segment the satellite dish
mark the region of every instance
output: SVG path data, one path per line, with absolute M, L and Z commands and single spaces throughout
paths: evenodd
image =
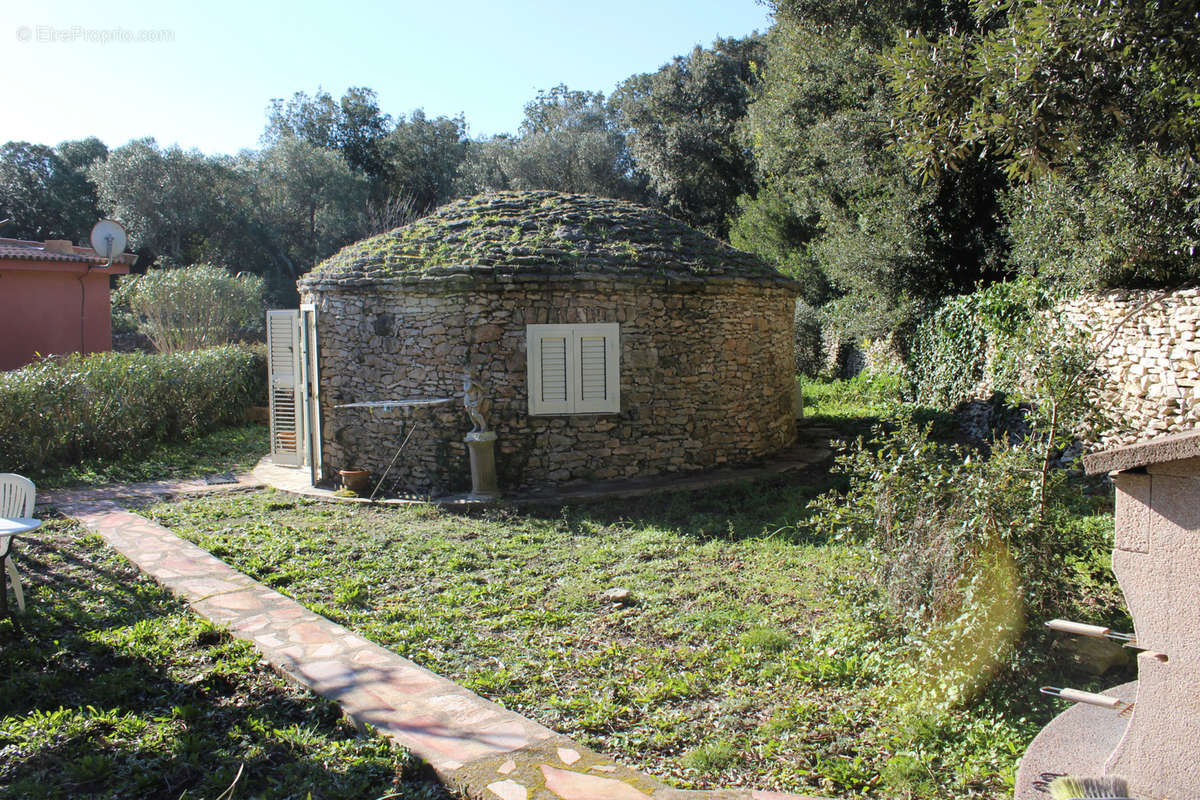
M 102 257 L 110 261 L 124 252 L 126 247 L 127 241 L 125 230 L 117 221 L 109 219 L 102 219 L 95 224 L 90 235 L 90 242 L 93 249 Z

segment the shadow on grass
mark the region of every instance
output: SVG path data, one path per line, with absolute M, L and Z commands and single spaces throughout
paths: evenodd
M 152 443 L 143 448 L 131 448 L 117 457 L 84 459 L 77 463 L 48 465 L 36 470 L 26 470 L 26 475 L 42 489 L 91 486 L 117 482 L 134 482 L 164 479 L 185 479 L 226 472 L 242 472 L 250 470 L 269 449 L 268 434 L 265 426 L 254 422 L 216 429 L 188 441 Z
M 527 506 L 520 514 L 544 520 L 561 520 L 573 528 L 632 523 L 637 526 L 667 529 L 704 541 L 713 539 L 736 540 L 773 537 L 792 542 L 815 543 L 799 524 L 809 516 L 808 502 L 825 492 L 842 487 L 844 482 L 828 470 L 832 462 L 783 476 L 692 491 L 677 491 L 624 499 L 618 502 L 602 501 L 564 506 Z
M 339 798 L 370 798 L 392 793 L 398 798 L 446 798 L 446 792 L 419 763 L 381 737 L 359 735 L 335 704 L 286 684 L 262 665 L 253 649 L 191 613 L 97 541 L 65 523 L 53 523 L 45 536 L 23 542 L 18 557 L 27 588 L 27 613 L 0 622 L 0 746 L 7 756 L 0 765 L 0 795 L 19 798 L 130 797 L 176 800 L 183 796 L 216 798 L 232 783 L 241 765 L 245 766 L 235 796 Z

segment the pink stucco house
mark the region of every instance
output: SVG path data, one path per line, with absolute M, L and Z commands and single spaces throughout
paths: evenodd
M 76 246 L 65 240 L 39 242 L 0 238 L 0 370 L 14 369 L 29 363 L 40 355 L 99 352 L 111 349 L 110 276 L 128 273 L 137 258 L 129 253 L 115 258 L 111 266 L 91 248 Z

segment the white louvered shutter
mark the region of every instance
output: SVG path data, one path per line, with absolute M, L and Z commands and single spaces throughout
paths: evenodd
M 570 375 L 571 337 L 570 325 L 529 325 L 527 329 L 527 358 L 530 414 L 558 414 L 571 413 Z
M 271 449 L 272 462 L 283 465 L 298 466 L 302 463 L 301 438 L 302 410 L 298 382 L 300 374 L 299 312 L 291 310 L 269 310 L 267 314 L 267 338 Z
M 614 413 L 619 411 L 619 373 L 618 325 L 613 323 L 577 326 L 575 338 L 578 356 L 576 360 L 578 377 L 573 407 L 574 413 Z
M 619 325 L 615 323 L 570 325 L 527 325 L 527 355 L 529 402 L 529 413 L 535 415 L 586 413 L 614 413 L 619 411 Z

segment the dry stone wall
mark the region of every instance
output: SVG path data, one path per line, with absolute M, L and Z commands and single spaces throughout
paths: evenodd
M 1087 335 L 1098 354 L 1097 365 L 1107 376 L 1100 401 L 1119 425 L 1101 437 L 1104 446 L 1123 444 L 1167 433 L 1195 430 L 1200 420 L 1200 289 L 1192 288 L 1173 292 L 1127 291 L 1077 297 L 1060 307 L 1063 316 Z
M 685 280 L 605 275 L 468 274 L 456 276 L 326 280 L 313 276 L 301 284 L 302 301 L 317 305 L 324 459 L 327 475 L 339 468 L 361 467 L 381 475 L 407 435 L 412 432 L 387 481 L 395 491 L 434 495 L 469 489 L 468 455 L 462 438 L 471 427 L 462 406 L 462 376 L 467 369 L 478 369 L 489 402 L 488 425 L 497 432 L 497 465 L 503 490 L 692 470 L 757 459 L 790 444 L 795 438 L 792 321 L 795 290 L 790 282 L 721 277 Z M 526 324 L 593 322 L 620 323 L 620 413 L 595 415 L 529 416 L 526 386 Z M 336 408 L 339 404 L 392 399 L 453 397 L 453 404 L 388 411 Z

